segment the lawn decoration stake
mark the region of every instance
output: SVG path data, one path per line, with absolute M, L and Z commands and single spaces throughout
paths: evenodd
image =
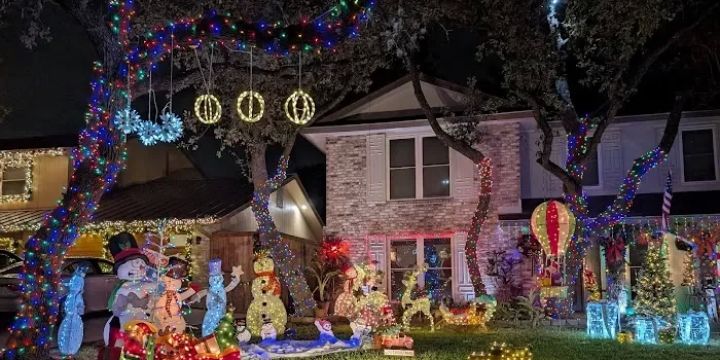
M 434 319 L 430 309 L 430 299 L 426 296 L 419 297 L 413 300 L 411 296 L 413 290 L 417 284 L 417 276 L 422 272 L 426 272 L 426 264 L 417 269 L 406 273 L 405 278 L 401 281 L 406 287 L 401 299 L 401 305 L 404 310 L 403 315 L 403 328 L 408 329 L 412 318 L 416 313 L 421 313 L 428 317 L 430 321 L 431 331 L 434 331 Z

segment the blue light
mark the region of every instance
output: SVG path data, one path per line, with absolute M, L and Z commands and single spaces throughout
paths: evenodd
M 658 318 L 650 317 L 637 317 L 634 322 L 635 322 L 635 331 L 634 338 L 637 343 L 644 344 L 658 344 L 658 339 L 660 327 L 660 321 Z
M 589 302 L 586 307 L 587 323 L 587 334 L 590 338 L 599 339 L 615 339 L 617 334 L 620 330 L 619 311 L 617 304 L 603 301 L 601 302 Z
M 710 330 L 708 315 L 704 312 L 694 312 L 692 311 L 685 314 L 678 314 L 678 329 L 680 342 L 687 345 L 705 345 L 709 342 Z

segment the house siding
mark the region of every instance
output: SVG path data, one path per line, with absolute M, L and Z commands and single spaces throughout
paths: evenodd
M 385 200 L 385 191 L 381 197 L 377 195 L 378 183 L 373 183 L 371 188 L 369 179 L 378 179 L 376 165 L 377 149 L 369 149 L 383 133 L 354 136 L 330 136 L 326 139 L 327 183 L 327 232 L 341 236 L 351 242 L 351 252 L 354 261 L 361 261 L 371 258 L 385 267 L 389 239 L 412 235 L 434 235 L 453 238 L 454 297 L 467 299 L 472 295 L 467 293 L 467 284 L 462 279 L 467 271 L 461 251 L 477 204 L 477 195 L 458 194 L 453 191 L 453 197 L 439 199 Z M 481 269 L 485 268 L 488 252 L 515 247 L 515 241 L 499 241 L 492 239 L 493 229 L 498 226 L 498 212 L 518 212 L 520 204 L 520 125 L 514 121 L 487 126 L 486 132 L 494 134 L 484 141 L 483 151 L 494 161 L 494 189 L 489 218 L 485 225 L 478 253 Z M 455 188 L 459 171 L 458 166 L 471 166 L 472 181 L 470 186 L 464 186 L 475 194 L 479 192 L 480 181 L 472 163 L 467 158 L 460 162 L 455 158 L 461 154 L 451 152 L 451 188 Z M 494 291 L 494 282 L 490 279 L 484 279 L 490 291 Z M 529 269 L 525 277 L 531 279 Z M 384 182 L 381 189 L 386 189 Z

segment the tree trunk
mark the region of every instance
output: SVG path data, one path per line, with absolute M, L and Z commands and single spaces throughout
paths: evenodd
M 266 146 L 262 144 L 254 147 L 251 153 L 251 163 L 252 179 L 254 186 L 254 193 L 252 203 L 252 210 L 258 226 L 258 232 L 261 244 L 265 248 L 269 249 L 281 279 L 288 289 L 293 302 L 296 316 L 312 316 L 316 307 L 315 301 L 308 285 L 298 256 L 292 252 L 289 245 L 282 238 L 269 211 L 269 203 L 272 192 L 280 188 L 285 180 L 288 163 L 288 157 L 284 154 L 279 161 L 275 174 L 272 178 L 268 178 L 266 163 Z
M 471 280 L 476 297 L 487 294 L 485 286 L 482 280 L 482 276 L 477 258 L 477 254 L 481 230 L 483 225 L 488 217 L 492 186 L 492 163 L 488 158 L 484 158 L 481 162 L 477 164 L 481 181 L 481 187 L 477 206 L 472 220 L 469 234 L 465 246 L 465 254 Z
M 12 324 L 3 359 L 29 358 L 47 358 L 47 351 L 52 343 L 60 308 L 61 287 L 60 270 L 66 252 L 76 239 L 80 228 L 89 222 L 104 192 L 111 188 L 124 165 L 125 157 L 125 137 L 115 131 L 112 121 L 112 109 L 105 107 L 112 102 L 112 91 L 99 65 L 95 68 L 97 76 L 92 84 L 92 95 L 88 111 L 90 118 L 87 127 L 80 133 L 78 148 L 74 149 L 72 155 L 73 173 L 60 203 L 43 221 L 39 230 L 27 240 L 20 285 L 22 305 Z

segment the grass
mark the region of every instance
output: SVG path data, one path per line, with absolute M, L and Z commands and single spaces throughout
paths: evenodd
M 614 341 L 588 340 L 583 331 L 571 330 L 547 329 L 493 329 L 485 331 L 458 327 L 438 328 L 434 333 L 424 330 L 411 331 L 410 334 L 415 340 L 416 359 L 437 360 L 464 360 L 474 351 L 478 352 L 489 349 L 493 342 L 505 342 L 511 347 L 518 348 L 529 346 L 534 354 L 533 360 L 699 360 L 720 359 L 720 341 L 716 338 L 710 346 L 656 345 L 620 344 Z M 377 350 L 369 350 L 316 357 L 316 359 L 331 360 L 359 360 L 390 359 Z M 298 327 L 298 337 L 312 339 L 317 335 L 313 327 Z M 95 347 L 87 347 L 83 349 L 77 359 L 96 359 Z M 347 326 L 338 326 L 335 331 L 339 338 L 348 338 L 351 332 Z

